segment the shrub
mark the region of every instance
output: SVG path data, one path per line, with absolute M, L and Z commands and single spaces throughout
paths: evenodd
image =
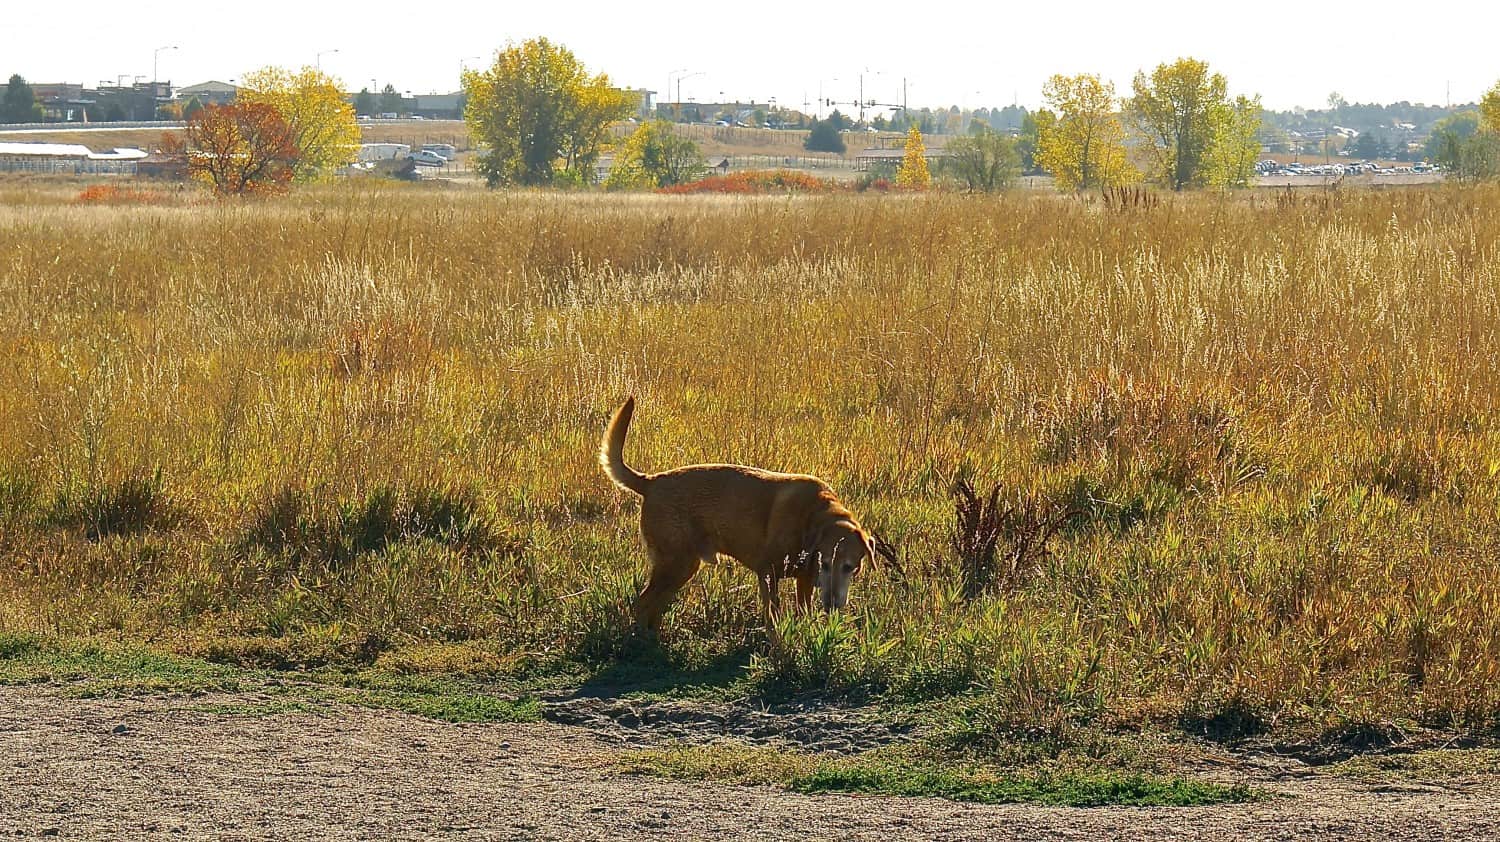
M 502 536 L 482 510 L 478 499 L 471 489 L 423 485 L 407 488 L 379 484 L 361 497 L 340 502 L 320 501 L 298 486 L 282 486 L 260 503 L 243 532 L 241 547 L 256 547 L 298 560 L 315 559 L 328 563 L 344 562 L 364 553 L 382 550 L 394 543 L 416 539 L 430 539 L 463 554 L 490 550 L 517 551 L 518 545 Z
M 81 530 L 90 541 L 116 535 L 128 535 L 150 530 L 168 528 L 179 521 L 180 513 L 163 490 L 161 471 L 159 467 L 150 474 L 134 473 L 114 483 L 74 491 L 65 489 L 57 495 L 48 519 L 51 524 Z
M 80 204 L 163 204 L 168 200 L 167 195 L 159 191 L 139 189 L 114 185 L 91 185 L 80 192 L 74 200 Z
M 656 192 L 676 195 L 696 193 L 751 194 L 774 193 L 830 193 L 846 191 L 846 186 L 833 179 L 823 179 L 801 172 L 786 170 L 770 171 L 747 171 L 707 177 L 698 181 L 662 188 Z

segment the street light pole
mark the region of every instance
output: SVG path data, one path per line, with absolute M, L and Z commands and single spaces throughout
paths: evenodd
M 682 102 L 681 91 L 681 82 L 686 78 L 693 78 L 705 74 L 699 70 L 694 72 L 683 75 L 678 75 L 676 82 L 676 94 L 678 118 L 679 122 L 681 118 L 681 106 Z
M 168 50 L 174 50 L 178 49 L 178 45 L 168 45 L 156 48 L 153 52 L 153 68 L 152 81 L 154 86 L 157 81 L 158 77 L 157 73 L 158 69 L 159 57 L 160 52 Z M 154 94 L 154 87 L 153 88 L 153 96 Z
M 315 68 L 321 73 L 321 55 L 338 53 L 339 49 L 335 48 L 335 49 L 326 50 L 316 53 L 315 58 Z
M 158 75 L 159 55 L 162 51 L 179 49 L 177 45 L 167 45 L 155 49 L 153 52 L 153 69 L 151 90 L 152 108 L 152 119 L 156 118 L 158 102 L 160 101 L 158 86 Z

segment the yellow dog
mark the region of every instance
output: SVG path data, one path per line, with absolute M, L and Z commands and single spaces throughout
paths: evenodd
M 632 396 L 616 411 L 604 434 L 599 461 L 612 482 L 641 496 L 641 532 L 652 565 L 647 583 L 635 604 L 636 626 L 658 632 L 665 609 L 703 563 L 724 554 L 738 561 L 758 576 L 763 613 L 770 624 L 779 580 L 787 575 L 796 579 L 798 606 L 810 607 L 815 589 L 824 610 L 844 608 L 852 581 L 875 551 L 871 537 L 822 480 L 811 476 L 773 472 L 746 466 L 718 464 L 692 465 L 645 476 L 625 464 L 622 452 L 635 406 Z

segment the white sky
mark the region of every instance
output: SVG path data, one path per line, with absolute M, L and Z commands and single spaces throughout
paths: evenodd
M 1351 5 L 1218 4 L 1210 0 L 1076 0 L 1072 2 L 822 2 L 685 3 L 675 0 L 363 1 L 331 8 L 309 0 L 225 4 L 166 0 L 133 6 L 95 0 L 74 0 L 63 17 L 45 12 L 7 15 L 0 37 L 0 73 L 20 72 L 31 81 L 95 83 L 125 74 L 150 79 L 154 47 L 180 45 L 160 54 L 159 78 L 183 85 L 214 79 L 228 81 L 262 65 L 310 65 L 323 50 L 322 65 L 354 91 L 373 82 L 417 93 L 456 90 L 460 62 L 486 62 L 504 43 L 544 35 L 569 47 L 589 66 L 625 86 L 652 88 L 662 101 L 672 70 L 702 73 L 682 80 L 683 100 L 776 100 L 794 108 L 823 96 L 846 101 L 857 97 L 857 75 L 866 68 L 865 97 L 898 103 L 904 75 L 912 107 L 1037 105 L 1043 81 L 1053 73 L 1098 72 L 1126 93 L 1135 71 L 1186 55 L 1206 60 L 1229 79 L 1231 93 L 1261 93 L 1267 108 L 1322 107 L 1333 90 L 1355 101 L 1445 103 L 1473 102 L 1500 78 L 1494 33 L 1500 32 L 1500 4 L 1489 0 L 1432 4 L 1371 0 Z

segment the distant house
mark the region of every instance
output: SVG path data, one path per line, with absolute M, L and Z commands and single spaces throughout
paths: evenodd
M 184 104 L 196 98 L 203 105 L 225 105 L 234 101 L 238 90 L 235 85 L 223 82 L 211 80 L 193 85 L 178 88 L 176 92 L 176 100 Z

